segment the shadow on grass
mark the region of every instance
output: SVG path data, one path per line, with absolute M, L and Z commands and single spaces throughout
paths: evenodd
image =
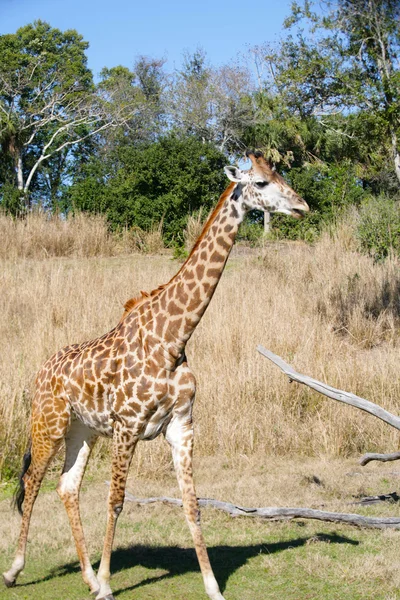
M 160 569 L 168 572 L 161 575 L 147 578 L 136 584 L 113 592 L 115 597 L 124 592 L 166 579 L 170 579 L 176 576 L 199 571 L 199 567 L 194 549 L 185 549 L 173 546 L 155 547 L 137 545 L 130 547 L 118 548 L 112 552 L 111 568 L 112 574 L 138 565 L 150 570 Z M 223 591 L 230 576 L 250 559 L 262 554 L 270 555 L 290 549 L 302 547 L 314 540 L 328 543 L 358 545 L 358 541 L 334 533 L 330 534 L 321 533 L 308 537 L 302 537 L 283 542 L 260 544 L 244 546 L 217 546 L 208 548 L 209 554 L 214 573 L 222 591 Z M 59 577 L 80 572 L 79 562 L 73 562 L 52 570 L 46 577 L 20 585 L 28 586 L 44 582 Z M 93 566 L 97 571 L 99 564 L 99 560 Z

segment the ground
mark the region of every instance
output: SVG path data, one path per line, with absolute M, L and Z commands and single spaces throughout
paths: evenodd
M 394 600 L 400 598 L 399 552 L 400 531 L 361 530 L 353 527 L 310 521 L 268 522 L 251 518 L 233 518 L 212 509 L 202 509 L 202 523 L 216 577 L 227 600 L 285 599 L 290 600 L 333 599 Z M 299 506 L 383 516 L 400 516 L 398 505 L 382 504 L 367 508 L 349 504 L 363 495 L 386 493 L 397 489 L 400 475 L 395 463 L 358 466 L 356 459 L 339 460 L 300 458 L 293 460 L 243 456 L 234 461 L 213 457 L 196 460 L 197 495 L 235 502 L 243 506 Z M 112 563 L 112 586 L 116 598 L 141 600 L 155 598 L 193 600 L 206 597 L 190 537 L 180 508 L 160 504 L 142 507 L 127 501 L 118 525 Z M 0 589 L 0 599 L 82 600 L 90 596 L 82 580 L 64 509 L 54 490 L 57 480 L 55 467 L 47 478 L 35 507 L 26 567 L 14 589 Z M 105 524 L 108 466 L 97 458 L 90 467 L 82 493 L 82 514 L 93 562 L 98 567 Z M 128 485 L 129 492 L 141 497 L 165 495 L 178 496 L 173 470 L 169 467 L 141 473 L 141 465 L 134 463 Z M 0 569 L 7 569 L 14 553 L 20 518 L 10 507 L 10 486 L 2 485 L 0 508 Z
M 281 356 L 300 372 L 373 401 L 394 414 L 399 414 L 400 380 L 398 364 L 400 324 L 398 308 L 399 270 L 397 262 L 376 263 L 348 248 L 342 239 L 325 236 L 313 247 L 302 245 L 272 245 L 256 256 L 236 254 L 230 260 L 215 295 L 186 350 L 199 385 L 194 411 L 196 461 L 195 470 L 198 495 L 232 502 L 244 506 L 298 506 L 382 516 L 400 516 L 398 504 L 382 504 L 367 508 L 352 504 L 361 496 L 399 491 L 400 468 L 394 463 L 358 466 L 358 454 L 365 452 L 390 452 L 398 449 L 398 431 L 365 413 L 329 400 L 293 383 L 255 350 L 259 343 Z M 150 290 L 171 278 L 180 266 L 167 256 L 132 256 L 93 258 L 6 259 L 1 265 L 0 291 L 0 471 L 5 479 L 14 477 L 26 445 L 33 377 L 45 360 L 63 346 L 93 338 L 109 330 L 121 317 L 124 302 L 142 289 Z M 400 531 L 365 530 L 313 521 L 266 522 L 252 518 L 233 518 L 210 509 L 202 509 L 202 522 L 211 560 L 226 600 L 331 600 L 335 599 L 400 600 Z M 164 505 L 140 506 L 127 502 L 119 521 L 111 565 L 113 594 L 120 600 L 206 599 L 190 537 L 181 508 Z M 59 458 L 48 475 L 34 510 L 26 567 L 14 589 L 0 588 L 0 600 L 35 598 L 42 600 L 81 600 L 90 598 L 83 583 L 65 511 L 55 491 L 61 462 Z M 104 482 L 110 477 L 106 446 L 100 445 L 90 463 L 82 492 L 82 516 L 93 564 L 98 567 L 105 527 L 107 488 Z M 162 439 L 138 445 L 127 489 L 136 496 L 179 496 L 167 446 Z M 0 484 L 0 572 L 9 568 L 15 551 L 21 517 L 9 508 L 13 485 Z

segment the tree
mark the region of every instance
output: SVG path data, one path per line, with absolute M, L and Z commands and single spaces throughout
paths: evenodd
M 104 68 L 101 72 L 101 78 L 98 87 L 110 100 L 110 105 L 114 106 L 114 111 L 125 112 L 129 106 L 130 112 L 120 125 L 102 134 L 108 146 L 107 151 L 116 145 L 125 144 L 131 144 L 135 145 L 145 142 L 155 141 L 158 135 L 162 134 L 164 128 L 165 112 L 163 93 L 165 85 L 165 76 L 162 70 L 164 61 L 141 56 L 135 62 L 133 70 L 123 66 L 118 66 L 110 68 Z
M 44 164 L 57 156 L 57 160 L 63 168 L 71 157 L 71 148 L 109 128 L 121 123 L 129 116 L 133 108 L 129 103 L 122 107 L 113 105 L 111 94 L 95 88 L 85 54 L 88 45 L 74 29 L 63 32 L 40 20 L 21 28 L 14 34 L 0 35 L 0 136 L 3 156 L 11 157 L 16 185 L 29 208 L 30 202 L 29 193 Z
M 175 127 L 176 127 L 188 135 L 194 134 L 204 141 L 209 141 L 211 137 L 209 130 L 209 123 L 212 117 L 211 106 L 211 91 L 210 87 L 211 69 L 206 63 L 206 55 L 202 49 L 198 49 L 191 55 L 187 53 L 183 55 L 183 68 L 177 72 L 171 82 L 169 109 L 171 113 Z
M 220 150 L 232 154 L 242 154 L 246 148 L 244 139 L 247 128 L 251 127 L 255 120 L 255 109 L 253 99 L 254 88 L 250 72 L 244 66 L 234 65 L 227 65 L 215 70 L 212 74 L 213 139 Z
M 251 49 L 251 55 L 255 71 L 258 88 L 253 96 L 254 108 L 254 121 L 246 130 L 244 137 L 247 146 L 260 148 L 281 173 L 290 180 L 293 186 L 306 200 L 312 209 L 312 214 L 303 222 L 293 223 L 281 216 L 273 216 L 273 222 L 277 235 L 314 239 L 324 222 L 331 220 L 346 206 L 352 203 L 359 204 L 364 194 L 361 181 L 365 164 L 361 159 L 360 144 L 355 135 L 355 115 L 343 113 L 342 108 L 333 106 L 334 95 L 329 74 L 338 61 L 337 57 L 332 57 L 326 39 L 319 39 L 318 53 L 314 53 L 314 46 L 301 35 L 295 40 L 289 36 L 277 49 L 267 45 Z M 358 126 L 361 120 L 357 117 Z
M 220 151 L 235 154 L 245 149 L 242 138 L 246 127 L 252 123 L 253 115 L 253 104 L 250 97 L 253 91 L 250 72 L 244 67 L 236 65 L 228 65 L 217 69 L 208 65 L 205 52 L 201 49 L 197 49 L 193 54 L 185 54 L 183 68 L 177 72 L 172 80 L 169 93 L 170 101 L 169 105 L 173 123 L 180 130 L 189 135 L 195 135 L 205 142 L 210 142 L 216 145 Z
M 293 32 L 284 41 L 277 52 L 271 52 L 266 58 L 269 65 L 272 81 L 293 112 L 303 118 L 316 117 L 322 126 L 347 138 L 354 155 L 366 166 L 371 160 L 371 152 L 376 154 L 379 147 L 382 158 L 379 162 L 383 164 L 385 155 L 391 152 L 393 169 L 400 183 L 400 159 L 399 136 L 400 126 L 399 63 L 400 41 L 400 5 L 397 0 L 323 0 L 320 4 L 324 12 L 315 10 L 314 2 L 303 0 L 301 4 L 293 2 L 291 15 L 286 21 L 286 27 Z M 307 32 L 314 34 L 312 40 L 301 27 L 304 23 Z

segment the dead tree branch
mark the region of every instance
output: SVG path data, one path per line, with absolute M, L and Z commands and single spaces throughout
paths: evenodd
M 288 376 L 290 381 L 297 381 L 332 399 L 348 404 L 369 413 L 382 420 L 396 429 L 400 430 L 400 417 L 393 415 L 378 405 L 355 395 L 332 387 L 308 376 L 297 372 L 281 358 L 261 345 L 256 348 L 261 354 L 270 360 L 275 364 Z M 375 460 L 386 462 L 400 459 L 400 452 L 388 454 L 377 454 L 369 453 L 363 456 L 360 460 L 360 464 L 363 466 L 369 462 Z
M 387 528 L 396 529 L 400 529 L 400 518 L 392 517 L 379 518 L 373 517 L 368 517 L 356 514 L 337 513 L 305 508 L 286 508 L 274 507 L 252 508 L 237 506 L 233 503 L 225 502 L 209 498 L 199 498 L 198 500 L 200 507 L 210 507 L 227 513 L 232 517 L 254 517 L 273 521 L 297 519 L 311 519 L 339 523 L 343 523 L 365 528 L 372 528 L 383 529 Z M 125 500 L 131 502 L 141 505 L 145 505 L 157 503 L 162 503 L 182 507 L 182 500 L 175 498 L 163 497 L 138 498 L 125 491 Z M 104 482 L 109 485 L 108 481 Z
M 400 452 L 397 452 L 393 453 L 386 454 L 372 453 L 366 453 L 360 460 L 360 464 L 363 466 L 374 460 L 384 462 L 399 460 L 400 458 Z
M 288 376 L 291 381 L 295 381 L 304 384 L 318 392 L 330 398 L 350 405 L 360 409 L 373 415 L 399 430 L 400 430 L 400 418 L 395 416 L 379 406 L 369 401 L 350 393 L 332 387 L 308 376 L 297 373 L 293 368 L 279 357 L 259 344 L 257 349 L 260 353 L 274 363 Z

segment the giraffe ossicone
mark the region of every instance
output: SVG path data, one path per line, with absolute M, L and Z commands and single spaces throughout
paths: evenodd
M 192 474 L 193 433 L 192 414 L 196 383 L 185 356 L 185 347 L 211 300 L 228 258 L 240 224 L 249 210 L 256 209 L 289 214 L 297 218 L 309 210 L 307 204 L 270 166 L 261 153 L 247 153 L 252 163 L 250 169 L 242 170 L 231 166 L 224 168 L 231 182 L 220 198 L 187 259 L 174 277 L 166 284 L 127 302 L 121 320 L 111 331 L 94 340 L 66 347 L 50 358 L 37 374 L 31 417 L 31 442 L 24 459 L 20 485 L 16 500 L 18 508 L 24 507 L 17 551 L 11 568 L 3 574 L 5 585 L 12 587 L 24 566 L 28 532 L 32 509 L 44 475 L 51 460 L 65 441 L 65 461 L 57 491 L 67 511 L 84 579 L 97 600 L 113 600 L 110 584 L 110 560 L 116 523 L 123 506 L 127 474 L 138 440 L 152 440 L 162 432 L 171 448 L 185 515 L 192 535 L 207 594 L 211 600 L 224 600 L 212 571 L 200 525 L 198 504 Z M 79 510 L 79 493 L 84 472 L 92 449 L 99 436 L 113 437 L 112 476 L 108 499 L 108 515 L 102 557 L 97 575 L 93 572 L 86 545 Z

